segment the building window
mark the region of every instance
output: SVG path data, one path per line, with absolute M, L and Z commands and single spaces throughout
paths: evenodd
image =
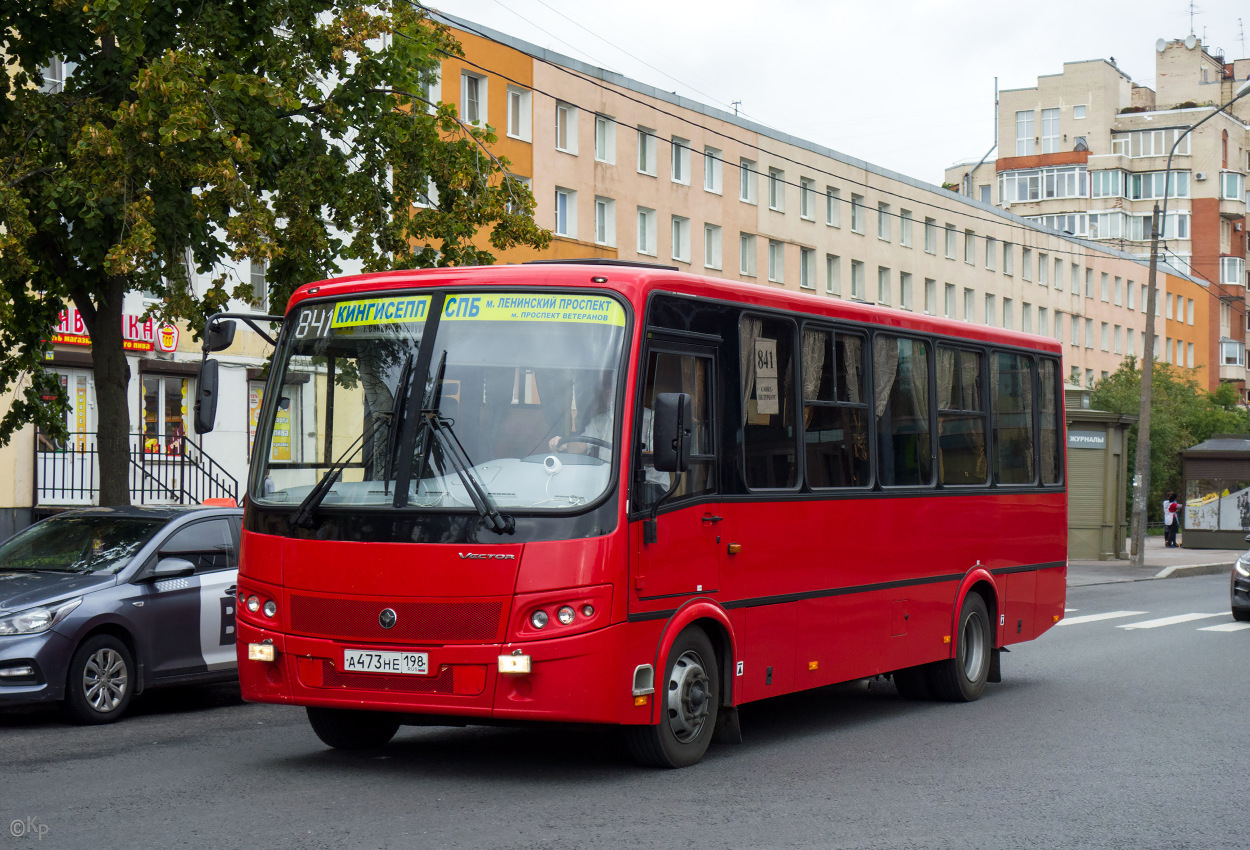
M 1092 198 L 1125 198 L 1125 172 L 1117 169 L 1095 171 L 1090 174 L 1090 194 Z
M 671 236 L 672 236 L 671 255 L 674 260 L 689 263 L 690 259 L 690 218 L 673 215 L 672 219 Z
M 1057 257 L 1054 260 L 1054 288 L 1062 293 L 1063 287 L 1063 262 L 1061 258 Z
M 705 191 L 717 194 L 722 194 L 722 152 L 718 149 L 705 146 L 704 157 L 704 187 Z
M 596 197 L 595 204 L 595 243 L 602 245 L 611 246 L 615 245 L 615 223 L 614 200 L 600 197 Z
M 1070 344 L 1074 347 L 1079 347 L 1081 343 L 1081 318 L 1075 314 L 1070 317 Z
M 784 283 L 784 243 L 773 240 L 769 240 L 768 251 L 768 278 L 770 282 Z
M 469 124 L 478 124 L 485 123 L 487 114 L 487 78 L 467 72 L 462 72 L 461 111 L 461 119 Z
M 1034 111 L 1016 111 L 1016 156 L 1033 155 L 1035 151 L 1034 134 Z
M 1044 336 L 1049 334 L 1048 312 L 1047 308 L 1038 306 L 1037 311 L 1037 333 Z
M 768 204 L 770 209 L 784 213 L 784 172 L 778 169 L 770 168 L 768 179 Z
M 1013 299 L 1004 297 L 1002 301 L 1002 327 L 1006 329 L 1014 329 L 1013 304 Z
M 557 187 L 555 194 L 555 234 L 572 238 L 576 238 L 576 191 Z
M 740 201 L 752 204 L 757 204 L 757 189 L 756 162 L 741 158 L 739 175 L 740 181 Z
M 756 239 L 754 235 L 742 233 L 740 237 L 740 275 L 748 277 L 756 277 Z
M 996 297 L 992 294 L 986 294 L 985 299 L 985 324 L 992 326 L 994 323 L 996 315 Z
M 878 303 L 888 305 L 891 303 L 891 270 L 887 267 L 878 266 L 878 292 L 877 299 Z
M 1128 281 L 1126 287 L 1127 299 L 1126 308 L 1131 311 L 1136 309 L 1135 303 L 1136 301 L 1136 286 L 1132 281 Z
M 54 56 L 48 64 L 40 68 L 44 81 L 39 90 L 44 93 L 55 94 L 63 90 L 65 76 L 64 61 L 60 56 Z
M 937 224 L 935 219 L 926 217 L 924 236 L 926 253 L 936 254 L 937 246 Z
M 865 223 L 864 200 L 863 195 L 851 194 L 851 231 L 862 235 L 865 231 Z
M 657 255 L 657 218 L 655 210 L 642 207 L 638 207 L 637 213 L 638 229 L 638 253 L 653 256 Z
M 1057 341 L 1062 342 L 1064 338 L 1064 315 L 1066 315 L 1057 309 L 1054 314 L 1054 337 Z
M 1190 136 L 1188 127 L 1176 127 L 1167 129 L 1112 132 L 1112 154 L 1127 156 L 1134 158 L 1156 156 L 1167 156 L 1176 143 L 1175 155 L 1190 155 Z
M 1104 272 L 1100 274 L 1100 285 L 1101 301 L 1110 303 L 1110 277 L 1109 273 Z
M 507 106 L 508 110 L 507 121 L 507 133 L 509 137 L 525 141 L 531 141 L 531 91 L 512 86 L 507 87 Z
M 924 312 L 928 315 L 937 315 L 938 308 L 937 301 L 937 283 L 934 279 L 926 278 L 924 283 L 925 295 Z
M 1025 247 L 1022 250 L 1022 280 L 1027 281 L 1032 281 L 1032 249 Z
M 913 309 L 912 278 L 912 274 L 905 272 L 900 272 L 900 297 L 899 302 L 901 307 L 908 310 Z
M 878 236 L 880 240 L 890 241 L 892 236 L 890 204 L 878 202 Z
M 1165 296 L 1166 306 L 1166 319 L 1169 320 L 1173 319 L 1173 303 L 1170 294 Z
M 1119 275 L 1114 277 L 1113 296 L 1113 303 L 1117 306 L 1123 306 L 1123 292 L 1122 279 Z
M 905 247 L 912 247 L 912 234 L 913 216 L 910 210 L 902 209 L 900 212 L 899 224 L 900 222 L 900 244 Z
M 1048 286 L 1048 264 L 1049 258 L 1047 254 L 1039 252 L 1038 259 L 1038 284 L 1044 286 Z
M 863 261 L 851 260 L 851 295 L 852 299 L 866 300 L 866 290 L 865 269 Z
M 705 224 L 704 233 L 704 241 L 705 255 L 704 260 L 706 269 L 722 270 L 722 229 L 719 225 Z
M 657 139 L 653 130 L 639 126 L 637 133 L 638 145 L 638 161 L 637 172 L 651 176 L 657 176 Z
M 946 283 L 944 289 L 944 306 L 943 315 L 947 318 L 956 319 L 956 298 L 957 288 L 954 284 Z
M 688 140 L 673 136 L 671 140 L 671 178 L 672 182 L 684 185 L 690 185 L 690 149 Z
M 1073 105 L 1073 118 L 1078 120 L 1086 118 L 1086 113 L 1087 105 Z
M 806 178 L 800 178 L 800 217 L 807 220 L 815 220 L 815 215 L 814 207 L 815 203 L 814 181 Z
M 840 257 L 836 255 L 826 254 L 826 293 L 841 297 L 841 266 Z
M 1028 302 L 1023 302 L 1021 306 L 1021 330 L 1026 333 L 1033 333 L 1033 305 Z
M 841 198 L 841 190 L 831 187 L 827 187 L 826 194 L 826 221 L 827 225 L 835 227 L 840 227 Z
M 1011 242 L 1002 241 L 1003 273 L 1008 276 L 1012 276 L 1014 272 L 1013 266 L 1014 262 L 1014 256 L 1013 251 L 1014 247 Z
M 577 108 L 569 104 L 556 102 L 556 118 L 555 135 L 556 149 L 573 155 L 577 155 Z
M 964 230 L 965 242 L 965 262 L 968 264 L 975 264 L 976 260 L 976 240 L 975 233 L 970 229 Z
M 975 321 L 975 290 L 966 287 L 963 291 L 964 302 L 963 309 L 963 320 L 971 322 Z
M 1195 350 L 1194 343 L 1190 342 L 1187 345 L 1186 366 L 1189 368 L 1194 368 L 1195 364 Z
M 956 227 L 952 224 L 947 222 L 945 230 L 945 255 L 947 259 L 954 259 L 956 254 Z
M 1060 108 L 1048 108 L 1042 110 L 1042 128 L 1041 141 L 1043 154 L 1059 152 L 1060 146 Z
M 250 282 L 252 290 L 252 304 L 262 313 L 266 313 L 268 309 L 268 288 L 266 280 L 266 270 L 267 264 L 264 259 L 250 261 Z
M 1085 318 L 1085 348 L 1092 350 L 1094 347 L 1094 320 L 1091 318 Z
M 810 248 L 800 248 L 800 287 L 804 289 L 815 289 L 815 250 Z
M 1195 309 L 1195 303 L 1194 299 L 1187 299 L 1187 324 L 1194 325 Z
M 1123 344 L 1123 328 L 1119 325 L 1114 325 L 1113 332 L 1113 352 L 1116 354 L 1122 354 Z
M 616 122 L 611 117 L 597 115 L 595 121 L 595 161 L 615 164 L 615 159 L 616 136 L 617 128 Z
M 1039 200 L 1088 197 L 1088 178 L 1087 165 L 1050 166 L 1041 168 L 1009 170 L 999 173 L 999 195 L 1001 204 L 1008 206 L 1016 202 L 1034 202 Z
M 997 241 L 987 237 L 985 246 L 986 250 L 986 270 L 995 271 L 996 259 L 996 249 Z

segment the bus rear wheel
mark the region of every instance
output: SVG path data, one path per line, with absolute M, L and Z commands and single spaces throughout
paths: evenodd
M 720 697 L 719 670 L 715 651 L 705 631 L 692 625 L 681 633 L 669 651 L 662 683 L 655 696 L 661 711 L 661 719 L 657 725 L 626 728 L 627 740 L 632 757 L 642 765 L 670 768 L 686 767 L 697 763 L 707 751 L 715 728 Z
M 307 707 L 307 714 L 311 727 L 319 739 L 328 746 L 338 749 L 359 750 L 380 748 L 392 739 L 400 725 L 395 715 L 385 712 Z
M 991 629 L 987 606 L 983 598 L 975 592 L 966 596 L 959 615 L 956 636 L 956 650 L 953 658 L 934 663 L 930 668 L 930 682 L 936 699 L 957 702 L 973 702 L 982 695 L 988 677 L 992 651 Z

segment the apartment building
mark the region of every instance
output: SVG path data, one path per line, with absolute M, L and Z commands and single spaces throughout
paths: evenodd
M 1250 75 L 1250 58 L 1231 61 L 1209 52 L 1196 37 L 1156 44 L 1156 91 L 1136 84 L 1110 60 L 1065 62 L 1062 73 L 1039 77 L 1035 87 L 999 92 L 997 159 L 953 165 L 945 174 L 964 196 L 999 206 L 1051 230 L 1114 247 L 1138 257 L 1149 258 L 1152 211 L 1168 191 L 1162 260 L 1173 271 L 1161 293 L 1168 325 L 1160 330 L 1160 360 L 1200 370 L 1200 380 L 1211 390 L 1221 382 L 1236 382 L 1245 399 L 1247 371 L 1246 223 L 1246 174 L 1250 167 L 1250 98 L 1243 98 L 1226 113 L 1212 115 Z M 1170 179 L 1166 175 L 1168 156 L 1175 144 Z M 1211 119 L 1186 136 L 1184 131 L 1206 118 Z
M 1144 349 L 1146 263 L 1112 245 L 1063 234 L 985 201 L 960 195 L 535 46 L 469 21 L 446 18 L 465 48 L 465 59 L 443 60 L 441 89 L 444 100 L 459 90 L 461 115 L 474 115 L 484 90 L 493 127 L 507 127 L 508 142 L 529 145 L 528 154 L 509 155 L 515 172 L 527 178 L 536 197 L 538 222 L 555 232 L 550 257 L 604 256 L 670 265 L 755 286 L 779 287 L 1048 335 L 1063 341 L 1068 382 L 1086 387 Z M 1161 322 L 1156 329 L 1183 361 L 1202 353 L 1184 318 L 1165 334 Z M 1190 291 L 1181 311 L 1196 322 L 1208 318 L 1202 296 Z M 1169 292 L 1183 293 L 1193 283 L 1182 273 L 1165 274 Z M 504 258 L 511 261 L 537 256 L 519 250 Z M 507 91 L 507 107 L 491 100 Z

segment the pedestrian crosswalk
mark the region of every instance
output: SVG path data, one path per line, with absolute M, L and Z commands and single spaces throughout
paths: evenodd
M 1250 622 L 1233 621 L 1228 611 L 1214 613 L 1194 612 L 1157 617 L 1141 620 L 1134 619 L 1140 617 L 1149 617 L 1150 611 L 1123 610 L 1086 614 L 1078 613 L 1078 609 L 1065 609 L 1065 616 L 1057 625 L 1062 626 L 1073 626 L 1117 620 L 1132 620 L 1113 624 L 1115 628 L 1127 631 L 1155 629 L 1218 618 L 1227 618 L 1227 622 L 1198 627 L 1197 631 L 1214 632 L 1234 632 L 1250 629 Z

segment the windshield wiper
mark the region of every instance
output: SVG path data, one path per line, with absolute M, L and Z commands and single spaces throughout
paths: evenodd
M 479 513 L 486 522 L 487 527 L 499 534 L 512 534 L 515 530 L 515 523 L 512 517 L 501 513 L 492 497 L 473 471 L 473 464 L 453 430 L 454 421 L 440 415 L 441 389 L 446 367 L 447 351 L 443 351 L 435 374 L 434 381 L 427 391 L 425 402 L 421 411 L 418 436 L 424 431 L 428 431 L 456 472 Z M 419 487 L 430 448 L 428 444 L 423 445 L 415 475 Z M 406 506 L 406 493 L 396 491 L 395 507 Z
M 406 406 L 409 384 L 414 357 L 414 352 L 410 351 L 404 361 L 394 393 L 392 408 L 390 416 L 391 426 L 388 434 L 386 464 L 384 470 L 384 494 L 389 492 L 390 483 L 394 476 L 394 471 L 400 428 Z
M 329 493 L 333 485 L 347 464 L 366 445 L 381 425 L 390 421 L 391 413 L 374 413 L 375 421 L 343 452 L 301 502 L 288 520 L 290 527 L 310 528 L 313 523 L 313 514 Z

